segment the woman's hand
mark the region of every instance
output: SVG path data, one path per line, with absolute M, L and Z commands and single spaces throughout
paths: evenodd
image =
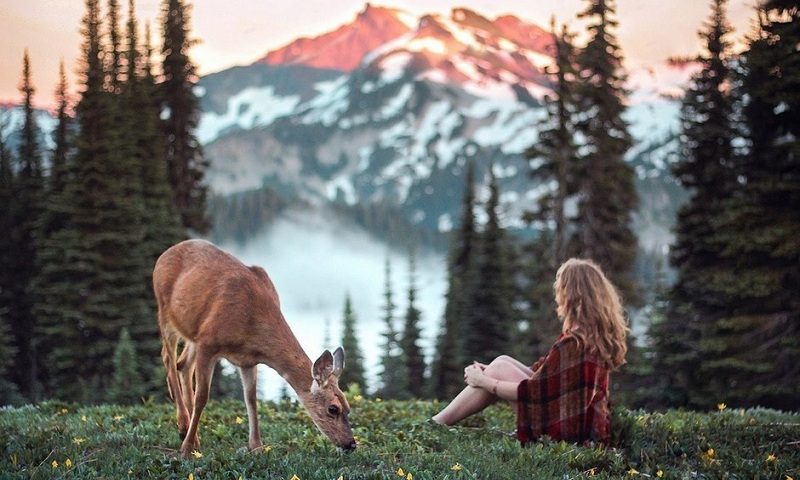
M 483 368 L 477 364 L 473 364 L 466 367 L 464 371 L 464 379 L 467 384 L 474 387 L 479 388 L 484 388 L 485 382 L 487 376 L 483 372 Z

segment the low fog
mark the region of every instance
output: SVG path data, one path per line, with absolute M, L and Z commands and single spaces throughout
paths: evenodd
M 378 386 L 379 359 L 383 342 L 384 268 L 387 255 L 391 263 L 396 329 L 401 330 L 407 305 L 409 278 L 408 252 L 403 249 L 392 249 L 351 222 L 339 219 L 329 211 L 295 209 L 285 213 L 266 230 L 243 245 L 221 245 L 247 264 L 263 266 L 277 288 L 285 318 L 313 363 L 325 348 L 333 349 L 340 344 L 345 296 L 349 292 L 356 317 L 356 334 L 364 356 L 370 392 Z M 416 258 L 417 307 L 421 312 L 422 347 L 429 362 L 444 310 L 444 297 L 446 290 L 446 267 L 444 254 L 427 250 L 417 250 Z M 277 397 L 284 382 L 271 367 L 259 366 L 259 390 L 261 398 L 272 399 Z M 328 328 L 331 341 L 329 345 L 322 345 Z

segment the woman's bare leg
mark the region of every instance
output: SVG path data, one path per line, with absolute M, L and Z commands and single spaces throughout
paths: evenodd
M 452 425 L 482 410 L 496 401 L 498 397 L 483 389 L 467 386 L 450 403 L 446 408 L 432 418 L 437 424 Z M 484 369 L 484 374 L 492 378 L 503 381 L 521 381 L 529 377 L 516 365 L 503 357 L 498 357 Z

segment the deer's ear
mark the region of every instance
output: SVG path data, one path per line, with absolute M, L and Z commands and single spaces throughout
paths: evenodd
M 326 349 L 315 362 L 312 368 L 312 378 L 316 381 L 319 386 L 323 386 L 334 371 L 334 356 Z
M 345 354 L 344 349 L 340 346 L 334 351 L 333 356 L 333 374 L 338 378 L 341 374 L 345 366 Z

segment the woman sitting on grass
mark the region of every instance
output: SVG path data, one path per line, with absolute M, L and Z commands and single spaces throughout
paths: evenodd
M 579 443 L 590 441 L 607 443 L 609 438 L 610 418 L 608 399 L 609 372 L 625 363 L 627 327 L 618 293 L 597 265 L 589 260 L 569 259 L 558 269 L 554 286 L 558 317 L 563 322 L 562 333 L 547 355 L 529 367 L 515 359 L 504 355 L 485 365 L 476 362 L 466 367 L 464 378 L 468 386 L 442 411 L 432 418 L 438 424 L 452 425 L 482 410 L 499 399 L 509 401 L 517 414 L 517 438 L 523 445 L 545 435 L 553 439 Z

